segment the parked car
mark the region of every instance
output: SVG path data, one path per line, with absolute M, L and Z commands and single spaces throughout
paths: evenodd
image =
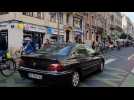
M 94 51 L 91 47 L 91 46 L 84 44 L 69 44 L 61 48 L 59 47 L 53 47 L 46 49 L 41 49 L 36 52 L 37 53 L 26 55 L 22 55 L 21 59 L 19 63 L 20 67 L 18 70 L 20 74 L 23 78 L 27 78 L 33 80 L 37 80 L 45 82 L 48 84 L 65 83 L 70 86 L 75 87 L 76 87 L 79 85 L 80 79 L 92 72 L 97 71 L 102 72 L 104 68 L 104 59 L 103 55 Z

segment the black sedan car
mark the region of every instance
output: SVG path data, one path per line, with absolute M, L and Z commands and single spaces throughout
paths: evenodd
M 44 48 L 39 50 L 35 53 L 27 55 L 22 55 L 21 59 L 19 62 L 20 67 L 18 70 L 21 76 L 21 77 L 31 79 L 37 81 L 41 81 L 45 82 L 49 84 L 54 83 L 55 85 L 58 81 L 58 83 L 62 83 L 63 82 L 68 84 L 69 86 L 76 87 L 78 86 L 80 79 L 92 72 L 97 71 L 102 72 L 104 68 L 104 56 L 94 51 L 89 45 L 83 44 L 68 44 L 68 45 L 60 47 L 61 46 L 52 46 L 48 48 Z

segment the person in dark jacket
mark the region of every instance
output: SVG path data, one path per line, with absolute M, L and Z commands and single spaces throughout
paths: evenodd
M 95 49 L 95 41 L 93 41 L 92 46 L 93 49 Z

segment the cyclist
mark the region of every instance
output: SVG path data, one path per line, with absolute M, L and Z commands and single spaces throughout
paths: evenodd
M 35 43 L 30 39 L 26 40 L 25 40 L 23 44 L 23 53 L 28 54 L 32 53 L 36 51 Z

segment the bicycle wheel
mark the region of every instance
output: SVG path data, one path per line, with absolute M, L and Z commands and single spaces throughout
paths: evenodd
M 9 61 L 6 61 L 4 65 L 2 66 L 4 66 L 1 70 L 1 74 L 6 77 L 8 77 L 12 75 L 15 71 L 16 70 L 15 63 L 11 60 L 7 60 Z

